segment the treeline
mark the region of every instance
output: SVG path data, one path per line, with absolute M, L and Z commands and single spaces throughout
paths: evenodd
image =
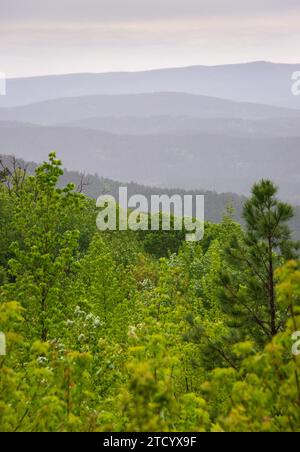
M 64 169 L 64 172 L 57 184 L 62 187 L 70 183 L 74 183 L 77 190 L 84 194 L 89 198 L 96 199 L 103 194 L 108 194 L 113 196 L 118 200 L 118 195 L 119 187 L 126 186 L 128 189 L 128 197 L 138 194 L 146 196 L 150 206 L 150 199 L 151 195 L 158 195 L 165 194 L 169 196 L 176 194 L 182 196 L 189 194 L 194 196 L 199 195 L 205 195 L 205 218 L 207 222 L 220 223 L 229 206 L 231 207 L 233 218 L 240 224 L 244 225 L 243 214 L 243 207 L 247 197 L 233 193 L 217 193 L 213 191 L 202 190 L 192 191 L 194 190 L 187 191 L 179 188 L 175 189 L 152 187 L 139 184 L 133 182 L 125 183 L 111 180 L 96 174 L 92 175 Z M 27 162 L 13 157 L 0 154 L 0 174 L 2 168 L 9 168 L 12 172 L 16 167 L 26 169 L 26 173 L 33 175 L 38 164 L 32 162 Z M 290 226 L 295 239 L 300 240 L 300 206 L 294 206 L 294 215 L 290 222 Z
M 95 175 L 79 173 L 75 171 L 71 171 L 64 169 L 64 173 L 59 180 L 59 186 L 64 186 L 70 183 L 74 183 L 79 191 L 91 198 L 96 199 L 102 194 L 111 194 L 118 200 L 118 195 L 119 187 L 124 186 L 128 187 L 128 197 L 136 194 L 140 194 L 145 196 L 149 199 L 151 195 L 161 195 L 163 193 L 170 196 L 174 194 L 185 195 L 185 194 L 198 195 L 205 194 L 206 203 L 205 204 L 205 216 L 208 221 L 219 223 L 228 205 L 231 204 L 234 210 L 234 215 L 237 220 L 241 219 L 242 208 L 246 198 L 232 193 L 217 194 L 216 192 L 201 190 L 197 191 L 191 191 L 187 192 L 181 189 L 171 189 L 144 186 L 133 182 L 123 183 L 100 177 L 96 173 Z M 23 168 L 29 174 L 33 175 L 38 164 L 31 162 L 25 162 L 21 159 L 17 159 L 11 156 L 0 156 L 0 172 L 4 168 L 9 168 L 12 172 L 17 167 Z
M 61 163 L 52 153 L 49 160 L 27 175 L 22 168 L 3 167 L 1 173 L 0 196 L 0 330 L 6 334 L 7 354 L 0 357 L 0 431 L 32 431 L 300 431 L 300 364 L 296 332 L 300 330 L 300 267 L 298 259 L 299 244 L 293 241 L 289 226 L 294 214 L 293 207 L 278 200 L 276 187 L 269 181 L 262 181 L 255 185 L 243 208 L 243 228 L 228 212 L 219 224 L 206 223 L 204 240 L 198 243 L 188 243 L 174 231 L 167 238 L 165 233 L 97 232 L 95 201 L 82 192 L 83 184 L 74 178 L 79 188 L 64 179 Z

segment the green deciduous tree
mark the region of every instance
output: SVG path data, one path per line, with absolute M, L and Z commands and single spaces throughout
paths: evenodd
M 83 201 L 82 196 L 74 192 L 74 188 L 71 184 L 62 189 L 57 188 L 57 182 L 62 173 L 61 162 L 55 158 L 55 154 L 51 154 L 48 161 L 36 169 L 36 175 L 26 179 L 15 200 L 15 212 L 12 226 L 16 234 L 17 240 L 10 245 L 11 258 L 8 263 L 8 273 L 11 283 L 3 287 L 3 297 L 19 301 L 26 309 L 26 314 L 33 327 L 35 332 L 43 341 L 47 340 L 50 330 L 55 328 L 58 318 L 63 315 L 64 307 L 64 291 L 69 279 L 74 273 L 76 261 L 76 254 L 78 249 L 79 231 L 69 227 L 69 214 L 75 210 L 80 211 L 80 205 Z

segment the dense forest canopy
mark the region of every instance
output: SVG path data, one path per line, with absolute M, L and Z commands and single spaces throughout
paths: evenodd
M 230 209 L 218 223 L 206 222 L 204 239 L 198 243 L 185 242 L 183 232 L 101 232 L 96 229 L 96 202 L 85 194 L 80 180 L 65 181 L 61 163 L 52 153 L 49 160 L 27 174 L 21 166 L 1 168 L 0 178 L 0 330 L 6 337 L 6 354 L 0 355 L 0 430 L 12 432 L 25 431 L 252 431 L 300 431 L 300 360 L 297 340 L 300 329 L 300 265 L 298 259 L 299 244 L 294 241 L 290 228 L 295 212 L 292 207 L 278 199 L 277 189 L 271 181 L 263 180 L 254 185 L 250 198 L 241 204 L 242 225 L 237 222 Z

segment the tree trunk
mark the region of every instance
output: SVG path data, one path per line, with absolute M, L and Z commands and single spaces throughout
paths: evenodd
M 269 290 L 268 296 L 269 296 L 270 318 L 270 328 L 272 337 L 273 337 L 277 334 L 276 321 L 276 308 L 275 299 L 274 278 L 273 253 L 271 239 L 270 237 L 268 241 L 269 249 L 269 273 L 268 277 L 269 281 Z

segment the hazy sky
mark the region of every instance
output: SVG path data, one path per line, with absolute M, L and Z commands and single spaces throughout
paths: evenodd
M 10 76 L 79 72 L 98 72 L 120 70 L 130 70 L 203 64 L 209 65 L 261 60 L 291 63 L 300 63 L 300 0 L 0 0 L 0 71 Z

